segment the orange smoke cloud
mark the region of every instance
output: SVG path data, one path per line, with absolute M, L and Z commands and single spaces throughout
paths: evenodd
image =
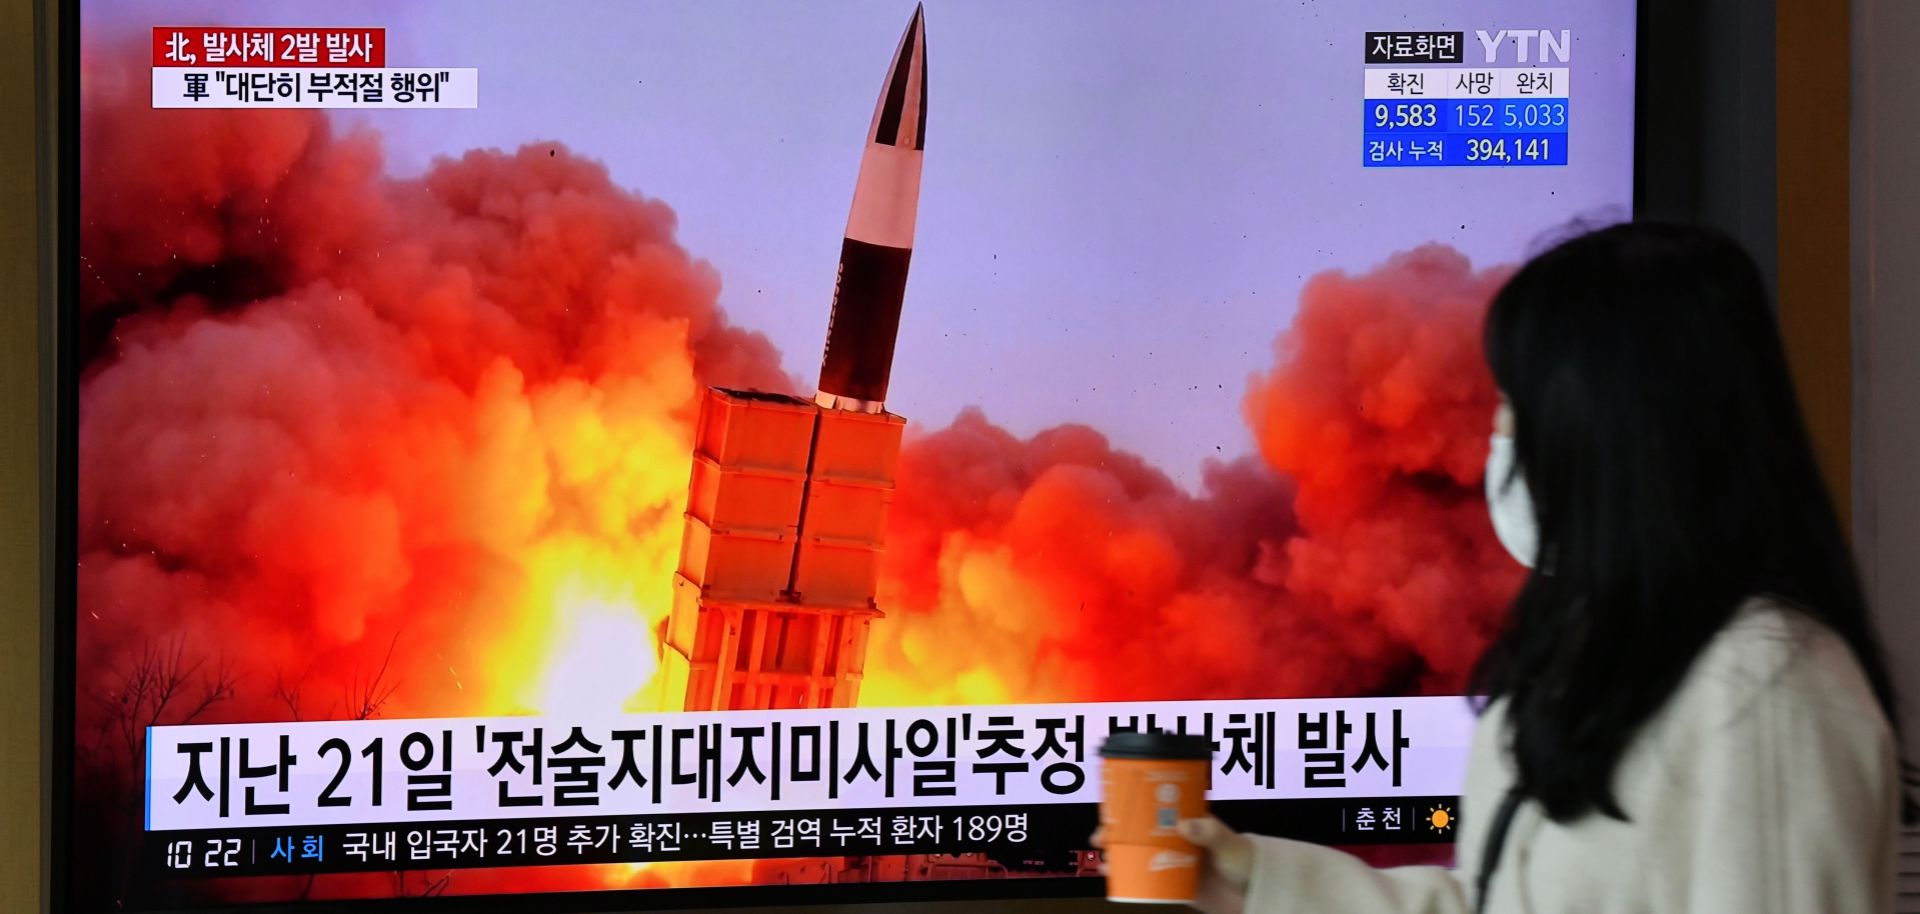
M 973 412 L 905 448 L 881 603 L 893 615 L 876 627 L 867 703 L 1107 700 L 1167 697 L 1246 697 L 1458 691 L 1521 575 L 1493 537 L 1479 490 L 1488 422 L 1497 397 L 1478 350 L 1478 324 L 1503 271 L 1473 271 L 1464 257 L 1436 245 L 1398 256 L 1366 275 L 1324 274 L 1308 284 L 1292 327 L 1278 338 L 1273 371 L 1251 380 L 1243 406 L 1264 460 L 1210 466 L 1202 493 L 1191 496 L 1090 429 L 1066 426 L 1020 441 Z
M 1317 646 L 1340 635 L 1283 609 L 1288 594 L 1254 575 L 1264 544 L 1280 541 L 1293 530 L 1288 494 L 1276 477 L 1244 462 L 1210 468 L 1206 495 L 1197 499 L 1087 427 L 1061 427 L 1022 442 L 970 411 L 949 428 L 912 440 L 903 453 L 880 602 L 890 617 L 875 626 L 863 703 L 961 703 L 1229 696 L 1264 676 L 1260 690 L 1307 691 L 1346 672 L 1318 665 L 1329 651 L 1303 648 L 1298 665 L 1278 666 L 1263 647 L 1278 641 Z
M 153 111 L 142 96 L 145 71 L 87 58 L 84 82 L 80 568 L 82 693 L 112 698 L 140 644 L 177 642 L 243 659 L 247 683 L 209 717 L 354 716 L 371 690 L 385 716 L 515 712 L 601 696 L 616 709 L 654 660 L 650 625 L 666 613 L 685 487 L 694 395 L 705 384 L 792 386 L 766 340 L 729 324 L 716 305 L 719 277 L 677 245 L 670 209 L 612 184 L 602 166 L 548 143 L 436 162 L 418 181 L 384 177 L 375 136 L 338 133 L 318 111 Z M 567 666 L 567 652 L 625 651 L 628 660 L 560 695 L 549 694 L 546 666 Z
M 1367 274 L 1324 273 L 1308 282 L 1292 327 L 1276 343 L 1276 367 L 1251 383 L 1243 408 L 1267 464 L 1299 486 L 1294 506 L 1303 534 L 1288 541 L 1273 570 L 1286 590 L 1312 600 L 1315 609 L 1357 622 L 1418 656 L 1419 688 L 1457 693 L 1524 575 L 1493 536 L 1480 486 L 1497 392 L 1485 367 L 1479 337 L 1485 308 L 1510 269 L 1473 270 L 1465 257 L 1445 246 L 1431 245 L 1397 255 Z

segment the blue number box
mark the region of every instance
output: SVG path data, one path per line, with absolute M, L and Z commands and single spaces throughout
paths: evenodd
M 1569 101 L 1565 98 L 1541 98 L 1535 99 L 1495 98 L 1491 99 L 1368 99 L 1364 101 L 1363 128 L 1366 133 L 1444 133 L 1467 132 L 1567 133 L 1569 121 Z
M 1367 167 L 1565 165 L 1568 160 L 1569 106 L 1567 98 L 1471 98 L 1423 99 L 1365 99 L 1362 158 Z
M 1455 133 L 1409 133 L 1367 132 L 1363 145 L 1363 164 L 1369 167 L 1456 166 L 1551 166 L 1568 164 L 1568 145 L 1566 133 L 1513 133 L 1491 132 Z

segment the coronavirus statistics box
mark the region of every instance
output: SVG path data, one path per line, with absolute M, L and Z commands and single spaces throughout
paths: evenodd
M 1364 83 L 1363 164 L 1368 167 L 1435 166 L 1552 166 L 1568 164 L 1571 30 L 1481 30 L 1470 36 L 1463 32 L 1367 32 Z M 1465 66 L 1471 55 L 1480 66 Z
M 1209 797 L 1219 807 L 1283 804 L 1293 837 L 1339 844 L 1451 841 L 1473 711 L 1458 696 L 1366 699 L 1108 703 L 926 709 L 848 709 L 639 714 L 597 719 L 508 718 L 349 721 L 156 727 L 149 733 L 146 858 L 150 868 L 178 875 L 239 875 L 380 869 L 395 866 L 465 867 L 862 854 L 999 852 L 1072 845 L 1090 832 L 1100 792 L 1099 746 L 1112 731 L 1149 729 L 1205 734 L 1216 749 Z

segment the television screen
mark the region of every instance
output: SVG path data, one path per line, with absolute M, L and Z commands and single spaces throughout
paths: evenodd
M 1478 335 L 1488 297 L 1524 256 L 1571 225 L 1625 218 L 1632 204 L 1635 5 L 1627 0 L 1382 2 L 637 2 L 84 0 L 79 11 L 78 245 L 68 358 L 77 412 L 71 574 L 71 896 L 76 910 L 146 911 L 383 899 L 394 910 L 511 894 L 535 909 L 1096 893 L 1100 744 L 1117 730 L 1173 730 L 1210 737 L 1212 807 L 1236 826 L 1344 847 L 1379 863 L 1450 860 L 1469 730 L 1468 674 L 1524 574 L 1490 528 L 1482 479 L 1495 392 Z

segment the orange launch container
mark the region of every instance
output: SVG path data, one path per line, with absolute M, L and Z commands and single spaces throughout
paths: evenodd
M 823 420 L 819 430 L 819 439 L 812 456 L 811 473 L 813 478 L 841 482 L 865 482 L 884 486 L 890 490 L 896 478 L 900 445 L 906 419 L 889 413 L 870 414 L 838 410 L 819 410 Z
M 667 627 L 663 706 L 697 710 L 847 707 L 857 702 L 871 620 L 882 616 L 873 598 L 904 422 L 899 416 L 825 409 L 793 396 L 712 388 L 702 400 L 673 610 Z
M 801 600 L 812 604 L 842 605 L 873 601 L 905 420 L 887 413 L 872 414 L 826 409 L 822 412 L 808 477 L 806 503 L 802 516 L 792 589 Z
M 795 547 L 794 537 L 777 535 L 754 530 L 733 530 L 712 526 L 690 514 L 685 519 L 678 577 L 701 588 L 704 592 L 717 597 L 753 600 L 775 600 L 790 587 Z
M 695 451 L 722 466 L 767 471 L 780 471 L 804 474 L 808 466 L 809 450 L 817 408 L 811 401 L 785 394 L 710 388 L 705 395 L 696 434 Z
M 734 530 L 752 530 L 770 535 L 795 536 L 806 480 L 805 472 L 740 467 L 726 468 L 707 455 L 696 452 L 686 514 L 714 526 Z

